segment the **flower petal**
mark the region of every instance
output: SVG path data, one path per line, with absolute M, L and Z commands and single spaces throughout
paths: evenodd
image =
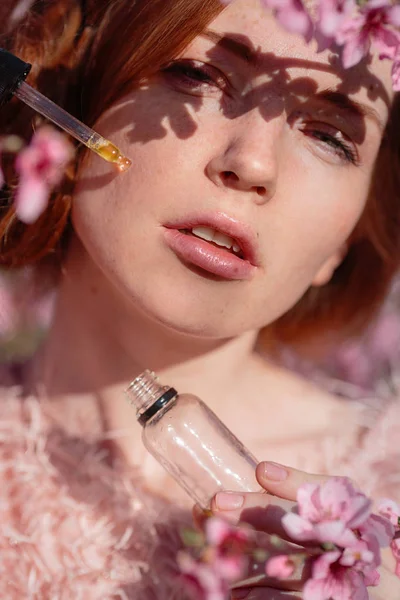
M 15 209 L 17 217 L 23 222 L 27 224 L 30 224 L 34 222 L 46 208 L 49 196 L 49 188 L 45 181 L 42 180 L 35 177 L 28 177 L 26 178 L 21 178 L 15 200 Z
M 299 513 L 304 519 L 312 521 L 318 521 L 320 516 L 319 489 L 321 488 L 316 484 L 305 483 L 297 490 L 297 501 L 299 509 Z
M 270 577 L 281 579 L 285 579 L 291 576 L 295 570 L 295 566 L 293 562 L 288 555 L 278 555 L 272 557 L 267 561 L 266 566 L 266 574 Z
M 282 517 L 282 524 L 287 534 L 296 540 L 300 541 L 304 541 L 313 539 L 315 535 L 314 527 L 310 522 L 303 518 L 299 515 L 295 513 L 288 513 Z
M 380 547 L 383 548 L 388 546 L 393 538 L 395 532 L 395 528 L 390 521 L 386 518 L 378 515 L 372 514 L 367 520 L 359 529 L 363 537 L 369 535 L 371 535 L 375 537 Z
M 368 39 L 361 36 L 357 36 L 347 41 L 344 46 L 342 54 L 342 61 L 344 68 L 351 68 L 357 64 L 367 55 L 370 48 L 370 43 Z

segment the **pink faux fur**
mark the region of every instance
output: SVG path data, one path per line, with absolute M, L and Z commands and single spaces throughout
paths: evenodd
M 129 472 L 121 465 L 109 464 L 106 453 L 98 444 L 68 435 L 54 426 L 44 415 L 37 400 L 19 398 L 15 388 L 0 402 L 0 506 L 1 510 L 0 533 L 0 599 L 5 600 L 104 600 L 115 598 L 138 600 L 164 600 L 183 597 L 174 574 L 174 557 L 179 546 L 178 525 L 183 525 L 188 516 L 173 510 L 167 503 L 145 492 L 138 473 Z
M 104 445 L 105 436 L 94 426 L 84 428 L 75 416 L 76 407 L 63 410 L 57 407 L 58 421 L 46 405 L 33 398 L 22 398 L 20 388 L 9 382 L 0 388 L 0 596 L 1 600 L 106 600 L 119 598 L 125 600 L 183 600 L 184 594 L 176 579 L 174 557 L 180 545 L 178 531 L 188 521 L 189 515 L 145 491 L 139 472 L 111 459 Z M 323 447 L 310 449 L 308 456 L 319 460 L 319 467 L 329 473 L 354 476 L 368 493 L 400 500 L 400 418 L 399 405 L 396 400 L 383 410 L 378 404 L 361 411 L 365 422 L 353 444 L 344 447 L 340 440 L 325 440 Z M 312 460 L 306 467 L 312 471 Z M 66 428 L 56 425 L 61 421 Z

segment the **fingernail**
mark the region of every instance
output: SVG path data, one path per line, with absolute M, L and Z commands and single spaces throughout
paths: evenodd
M 234 510 L 238 509 L 242 507 L 244 502 L 244 496 L 233 492 L 218 492 L 215 497 L 216 507 L 221 510 Z
M 288 476 L 288 472 L 285 468 L 278 464 L 273 462 L 263 462 L 263 475 L 268 479 L 275 481 L 284 481 Z
M 248 596 L 250 592 L 250 590 L 245 588 L 237 588 L 231 590 L 231 596 L 232 600 L 242 600 Z

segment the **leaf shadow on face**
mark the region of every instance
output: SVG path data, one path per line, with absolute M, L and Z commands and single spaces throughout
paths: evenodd
M 255 68 L 250 64 L 253 59 L 257 61 L 257 78 L 261 83 L 244 86 L 243 90 L 235 90 L 228 100 L 222 92 L 219 102 L 219 110 L 224 117 L 231 121 L 257 110 L 266 123 L 283 115 L 287 116 L 289 124 L 291 116 L 297 111 L 304 115 L 308 111 L 315 114 L 315 103 L 320 95 L 318 78 L 309 75 L 310 71 L 335 75 L 335 82 L 324 95 L 331 101 L 330 114 L 343 108 L 351 112 L 352 140 L 359 145 L 364 141 L 366 133 L 366 116 L 354 107 L 348 96 L 363 89 L 372 103 L 381 100 L 389 108 L 392 101 L 381 80 L 371 70 L 371 57 L 366 58 L 354 68 L 347 70 L 342 68 L 338 53 L 333 52 L 328 62 L 291 57 L 281 57 L 271 52 L 264 52 L 254 46 L 247 36 L 227 33 L 208 50 L 207 57 L 211 64 L 218 64 L 222 52 L 226 52 L 233 45 L 243 49 L 243 55 L 248 54 L 249 70 Z M 198 133 L 199 126 L 196 116 L 205 104 L 202 95 L 176 89 L 166 78 L 166 64 L 155 76 L 139 84 L 132 81 L 132 90 L 113 108 L 101 118 L 101 126 L 110 138 L 128 123 L 126 135 L 130 145 L 144 145 L 173 134 L 183 143 Z M 92 190 L 104 184 L 104 177 L 98 177 L 88 183 Z M 292 69 L 304 71 L 305 75 L 293 76 Z M 175 157 L 171 155 L 171 166 L 175 165 Z M 130 156 L 134 160 L 134 147 Z
M 297 103 L 301 106 L 306 106 L 318 92 L 318 82 L 310 76 L 292 78 L 289 71 L 293 68 L 331 73 L 337 75 L 339 79 L 337 85 L 329 89 L 334 93 L 348 96 L 365 88 L 371 101 L 375 101 L 380 97 L 389 108 L 390 98 L 380 79 L 370 71 L 371 60 L 367 58 L 353 69 L 345 70 L 340 67 L 340 60 L 336 54 L 332 55 L 328 64 L 322 62 L 286 57 L 280 57 L 271 52 L 263 52 L 253 46 L 247 36 L 228 34 L 207 52 L 210 63 L 217 62 L 222 48 L 230 47 L 232 39 L 238 47 L 251 48 L 251 57 L 255 58 L 262 67 L 260 74 L 267 74 L 268 80 L 241 94 L 237 101 L 228 103 L 220 102 L 221 113 L 228 118 L 235 119 L 257 108 L 266 121 L 277 117 Z M 127 103 L 131 112 L 132 127 L 129 136 L 129 141 L 145 143 L 155 139 L 160 139 L 168 133 L 163 123 L 167 121 L 171 129 L 179 139 L 187 139 L 198 129 L 192 114 L 199 111 L 203 104 L 202 97 L 177 94 L 173 102 L 159 102 L 156 106 L 153 101 L 154 91 L 153 82 L 149 82 L 135 91 L 134 98 Z M 135 118 L 135 105 L 151 108 L 149 118 L 143 121 Z M 363 133 L 365 134 L 365 124 L 360 122 L 360 127 L 364 125 Z M 171 97 L 168 93 L 166 100 Z

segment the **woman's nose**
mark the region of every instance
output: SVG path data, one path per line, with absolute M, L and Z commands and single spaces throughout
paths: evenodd
M 241 124 L 231 123 L 226 136 L 222 135 L 217 150 L 208 164 L 206 171 L 209 178 L 217 185 L 251 193 L 255 202 L 259 204 L 265 203 L 274 195 L 277 183 L 280 147 L 282 143 L 282 122 L 281 117 L 267 123 L 258 112 L 241 120 Z

